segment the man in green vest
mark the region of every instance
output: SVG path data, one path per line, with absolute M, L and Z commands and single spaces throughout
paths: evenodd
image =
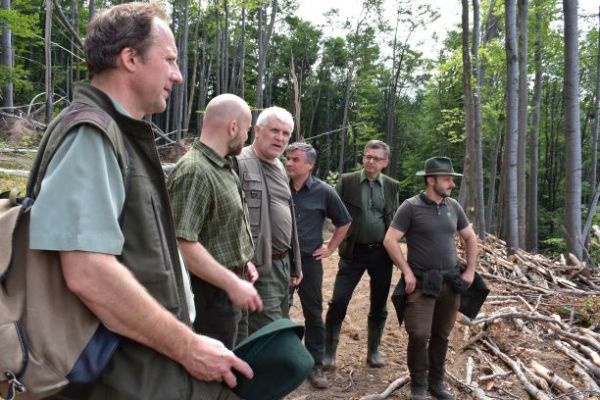
M 324 370 L 335 369 L 335 357 L 342 324 L 354 290 L 366 270 L 370 277 L 370 309 L 368 317 L 368 336 L 367 363 L 372 367 L 382 367 L 386 364 L 378 349 L 387 316 L 387 299 L 390 287 L 392 274 L 392 262 L 383 246 L 383 239 L 395 212 L 399 205 L 399 182 L 383 174 L 382 170 L 389 164 L 389 145 L 378 140 L 371 140 L 365 145 L 363 157 L 363 170 L 342 175 L 337 183 L 336 190 L 350 213 L 352 220 L 347 236 L 339 246 L 340 259 L 332 296 L 326 317 L 325 342 L 325 350 L 323 362 Z
M 249 365 L 237 357 L 219 341 L 196 334 L 192 330 L 166 186 L 155 145 L 152 127 L 142 118 L 166 109 L 166 103 L 174 85 L 181 84 L 182 78 L 177 65 L 177 49 L 165 13 L 152 3 L 127 3 L 99 12 L 90 24 L 85 43 L 85 50 L 91 84 L 77 86 L 72 103 L 49 127 L 45 135 L 40 171 L 32 174 L 31 183 L 36 200 L 32 210 L 30 228 L 31 248 L 58 251 L 65 280 L 68 286 L 92 311 L 109 331 L 121 337 L 117 348 L 98 379 L 85 387 L 67 389 L 61 398 L 92 399 L 238 399 L 229 388 L 236 385 L 236 372 L 251 379 L 253 373 Z

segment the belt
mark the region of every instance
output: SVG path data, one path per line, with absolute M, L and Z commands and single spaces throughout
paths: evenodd
M 375 243 L 365 244 L 360 244 L 356 243 L 354 247 L 355 249 L 362 250 L 369 250 L 378 248 L 383 247 L 383 242 L 373 242 Z
M 289 251 L 290 250 L 285 250 L 285 251 L 278 253 L 273 252 L 272 255 L 272 260 L 279 260 L 283 259 L 288 255 Z

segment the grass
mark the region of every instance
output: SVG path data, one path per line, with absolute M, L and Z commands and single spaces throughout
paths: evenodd
M 14 176 L 3 173 L 0 172 L 0 193 L 6 191 L 11 190 L 14 188 L 18 189 L 22 194 L 25 194 L 26 188 L 27 178 L 23 177 Z

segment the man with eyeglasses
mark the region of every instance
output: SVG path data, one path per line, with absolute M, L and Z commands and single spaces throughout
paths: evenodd
M 366 270 L 370 277 L 370 309 L 368 317 L 368 337 L 367 360 L 368 365 L 375 368 L 383 367 L 385 362 L 379 351 L 379 347 L 387 315 L 387 299 L 390 287 L 392 274 L 392 262 L 383 245 L 384 236 L 399 205 L 399 182 L 380 172 L 389 164 L 389 145 L 378 140 L 371 140 L 365 146 L 363 158 L 363 170 L 342 175 L 337 183 L 336 190 L 350 213 L 352 220 L 348 235 L 339 246 L 340 259 L 332 296 L 326 318 L 326 336 L 323 366 L 327 371 L 335 368 L 335 359 L 342 323 L 354 290 Z

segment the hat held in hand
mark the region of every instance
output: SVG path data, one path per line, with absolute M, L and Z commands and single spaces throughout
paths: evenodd
M 288 319 L 280 319 L 265 326 L 249 336 L 233 349 L 234 354 L 249 364 L 254 373 L 254 378 L 248 379 L 236 373 L 238 384 L 233 390 L 237 395 L 246 400 L 272 400 L 281 399 L 300 385 L 308 376 L 314 364 L 314 360 L 301 341 L 304 333 L 304 327 Z
M 446 157 L 433 157 L 425 160 L 424 170 L 416 173 L 417 176 L 439 176 L 439 175 L 460 177 L 464 175 L 455 172 L 453 168 L 452 163 L 450 159 Z

